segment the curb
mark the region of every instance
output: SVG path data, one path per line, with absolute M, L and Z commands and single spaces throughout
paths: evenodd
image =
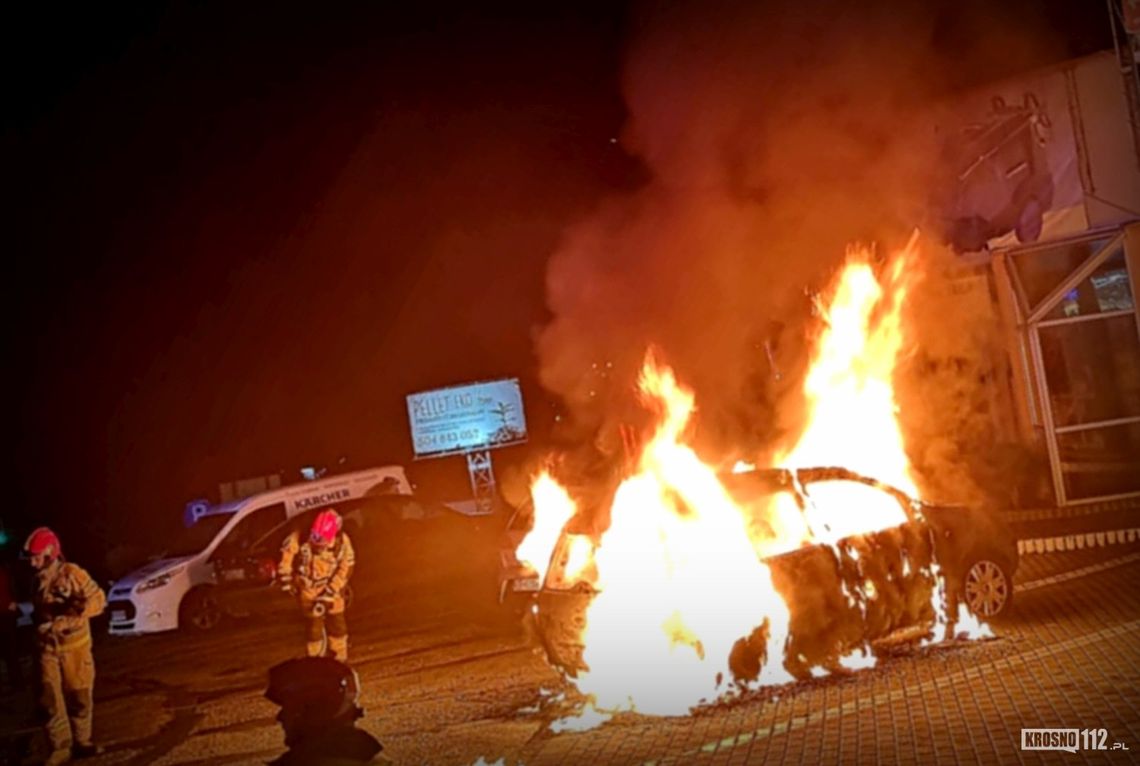
M 1140 560 L 1140 552 L 1135 552 L 1130 554 L 1099 563 L 1077 569 L 1049 575 L 1030 581 L 1022 583 L 1015 583 L 1013 592 L 1017 593 L 1034 590 L 1038 588 L 1069 581 L 1108 570 Z
M 1140 496 L 1109 501 L 1096 502 L 1079 505 L 1021 510 L 1006 510 L 1002 515 L 1007 522 L 1016 523 L 1049 520 L 1073 518 L 1118 511 L 1140 509 Z
M 1140 528 L 1133 528 L 1070 534 L 1037 538 L 1019 539 L 1017 543 L 1018 553 L 1022 555 L 1059 552 L 1097 548 L 1135 542 L 1140 536 Z

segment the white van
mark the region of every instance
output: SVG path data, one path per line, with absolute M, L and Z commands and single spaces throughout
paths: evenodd
M 217 584 L 214 561 L 229 552 L 245 549 L 266 535 L 282 528 L 287 521 L 307 511 L 386 494 L 412 495 L 412 490 L 402 466 L 386 466 L 278 488 L 214 507 L 187 530 L 186 534 L 165 552 L 164 557 L 148 564 L 115 582 L 110 589 L 106 613 L 110 615 L 109 632 L 115 635 L 146 633 L 176 629 L 182 624 L 211 620 L 217 607 L 211 592 Z M 345 521 L 353 521 L 350 513 Z

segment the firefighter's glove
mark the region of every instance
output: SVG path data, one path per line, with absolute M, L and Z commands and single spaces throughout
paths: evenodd
M 335 599 L 336 595 L 332 589 L 326 587 L 321 593 L 316 600 L 331 604 Z
M 49 647 L 57 647 L 59 643 L 59 637 L 55 628 L 55 622 L 52 620 L 38 624 L 37 628 L 39 643 Z
M 52 632 L 58 636 L 62 635 L 81 626 L 84 619 L 81 616 L 73 615 L 56 616 L 52 622 Z
M 283 580 L 279 582 L 279 588 L 283 593 L 291 595 L 294 591 L 294 587 L 292 582 L 288 580 Z

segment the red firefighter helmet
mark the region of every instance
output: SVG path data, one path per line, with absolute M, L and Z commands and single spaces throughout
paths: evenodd
M 42 557 L 43 565 L 47 565 L 60 558 L 62 554 L 60 542 L 57 535 L 47 527 L 41 527 L 34 530 L 27 539 L 24 545 L 24 551 L 28 557 Z
M 342 526 L 342 520 L 340 516 L 334 509 L 328 508 L 317 514 L 311 527 L 310 538 L 311 543 L 320 546 L 332 545 Z

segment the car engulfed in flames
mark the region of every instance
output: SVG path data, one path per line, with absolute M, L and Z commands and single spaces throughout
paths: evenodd
M 763 558 L 774 587 L 788 608 L 786 640 L 776 661 L 796 680 L 854 670 L 874 663 L 874 656 L 904 641 L 987 635 L 980 611 L 1000 612 L 1009 605 L 1012 576 L 1018 564 L 1015 539 L 1000 519 L 985 509 L 933 506 L 921 502 L 893 487 L 842 468 L 750 469 L 721 477 L 740 507 L 755 508 L 790 502 L 803 511 L 816 504 L 813 488 L 822 494 L 840 487 L 853 494 L 879 495 L 897 505 L 906 522 L 874 532 L 843 537 L 830 544 L 805 545 Z M 573 678 L 590 669 L 585 661 L 583 637 L 590 604 L 598 594 L 597 567 L 592 563 L 598 538 L 581 525 L 570 523 L 555 545 L 534 605 L 537 634 L 551 664 Z M 768 660 L 769 627 L 765 625 L 734 641 L 727 660 L 732 681 L 741 687 L 757 682 Z M 736 583 L 709 581 L 705 595 L 709 603 L 737 611 L 748 610 L 752 594 L 738 590 Z M 977 569 L 998 566 L 1003 579 L 980 599 L 968 598 Z M 636 665 L 636 652 L 627 658 Z
M 920 269 L 917 233 L 905 249 L 885 260 L 868 251 L 854 248 L 828 291 L 815 300 L 820 321 L 803 387 L 805 416 L 799 436 L 760 470 L 741 462 L 728 471 L 702 460 L 691 444 L 696 397 L 650 349 L 636 384 L 641 403 L 654 422 L 614 490 L 602 499 L 575 496 L 546 471 L 532 483 L 533 516 L 514 553 L 533 595 L 537 632 L 552 664 L 562 669 L 594 711 L 583 711 L 578 720 L 594 720 L 620 710 L 676 716 L 744 689 L 871 666 L 880 648 L 901 637 L 927 641 L 993 635 L 983 619 L 1005 608 L 1011 596 L 1017 546 L 998 518 L 982 511 L 922 503 L 906 452 L 894 388 L 896 363 L 908 342 L 903 307 Z

